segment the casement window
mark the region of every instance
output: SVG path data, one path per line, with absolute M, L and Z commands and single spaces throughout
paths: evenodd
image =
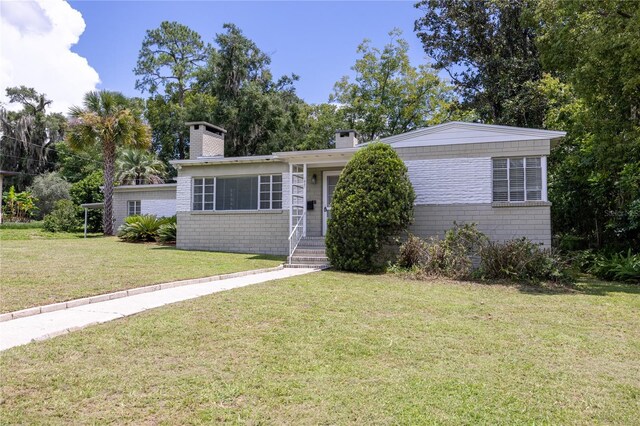
M 141 214 L 141 201 L 139 200 L 129 200 L 127 203 L 128 216 L 139 215 Z
M 265 176 L 260 176 L 260 204 L 259 209 L 282 209 L 282 175 L 267 175 Z
M 517 157 L 513 158 L 497 158 L 493 159 L 493 202 L 514 202 L 537 201 L 545 201 L 546 196 L 543 181 L 543 158 L 537 157 Z
M 282 209 L 282 175 L 262 175 L 256 176 L 197 178 L 193 178 L 193 200 L 192 207 L 194 211 L 256 210 Z
M 195 211 L 214 210 L 215 182 L 215 178 L 193 178 L 193 200 L 192 209 Z

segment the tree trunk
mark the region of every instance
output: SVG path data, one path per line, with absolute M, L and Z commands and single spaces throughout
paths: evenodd
M 103 221 L 104 235 L 113 235 L 113 213 L 112 209 L 113 203 L 114 176 L 116 153 L 114 141 L 104 140 L 103 142 L 104 166 L 104 200 Z

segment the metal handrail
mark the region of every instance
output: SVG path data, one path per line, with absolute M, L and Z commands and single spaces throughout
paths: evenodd
M 297 247 L 304 234 L 301 232 L 300 236 L 295 242 L 295 244 L 292 243 L 292 240 L 297 231 L 301 228 L 301 223 L 303 223 L 307 211 L 303 211 L 303 213 L 299 218 L 296 224 L 292 230 L 289 236 L 289 262 L 291 259 L 291 255 L 292 257 L 293 253 Z

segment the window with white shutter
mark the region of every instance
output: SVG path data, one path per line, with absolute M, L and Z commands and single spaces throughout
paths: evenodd
M 543 178 L 542 162 L 540 157 L 515 157 L 511 158 L 497 158 L 493 159 L 493 202 L 511 202 L 538 201 L 542 200 L 543 188 L 542 176 Z

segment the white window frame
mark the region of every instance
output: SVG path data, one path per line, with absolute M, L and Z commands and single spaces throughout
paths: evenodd
M 218 210 L 216 207 L 217 183 L 217 177 L 213 176 L 196 176 L 191 178 L 191 211 L 203 211 L 207 212 L 214 211 L 221 211 L 230 212 L 237 211 L 242 212 L 253 211 L 255 209 L 241 210 Z M 241 175 L 235 176 L 220 176 L 221 178 L 248 177 L 256 178 L 258 182 L 258 193 L 256 209 L 255 210 L 283 210 L 284 202 L 284 188 L 282 185 L 280 191 L 274 191 L 281 194 L 280 204 L 280 208 L 274 208 L 273 192 L 273 177 L 277 175 L 281 179 L 280 184 L 284 185 L 282 174 L 274 173 L 275 174 L 253 175 L 245 176 Z M 204 179 L 213 179 L 213 209 L 204 209 L 205 204 L 204 199 L 205 194 L 204 187 Z M 269 208 L 261 208 L 261 180 L 264 176 L 269 178 Z M 195 184 L 196 180 L 202 180 L 203 189 L 202 198 L 202 208 L 198 210 L 194 209 L 195 197 Z
M 521 157 L 496 157 L 492 158 L 492 172 L 491 176 L 492 182 L 492 202 L 497 203 L 508 203 L 515 204 L 531 202 L 544 202 L 548 201 L 547 182 L 547 156 L 523 156 Z M 527 176 L 526 178 L 527 162 L 528 159 L 540 159 L 541 181 L 541 196 L 539 200 L 531 200 L 527 199 Z M 506 169 L 507 175 L 507 200 L 497 201 L 494 198 L 494 193 L 493 189 L 495 180 L 494 177 L 494 160 L 507 160 L 507 165 Z M 523 181 L 524 195 L 523 200 L 513 201 L 511 199 L 511 190 L 510 161 L 517 159 L 523 159 Z
M 141 200 L 128 200 L 127 203 L 127 210 L 128 216 L 142 215 L 141 214 Z M 133 206 L 133 214 L 132 211 L 132 204 Z
M 283 202 L 283 196 L 284 192 L 282 174 L 271 174 L 269 175 L 259 175 L 258 178 L 258 210 L 282 210 Z M 262 208 L 261 206 L 263 193 L 269 193 L 269 199 L 264 201 L 269 203 L 269 208 Z M 280 191 L 274 191 L 273 188 L 274 183 L 273 180 L 274 177 L 280 177 L 280 182 L 281 187 Z M 273 208 L 274 199 L 273 198 L 274 192 L 281 194 L 280 200 L 275 200 L 275 202 L 280 202 L 280 208 Z M 263 181 L 262 183 L 262 178 L 268 178 L 268 182 L 264 182 L 269 188 L 268 192 L 263 192 L 262 189 Z
M 210 177 L 193 177 L 191 184 L 191 211 L 215 211 L 216 189 L 216 181 L 215 177 L 208 176 Z M 213 201 L 212 203 L 213 205 L 211 209 L 205 209 L 205 194 L 206 196 L 205 187 L 205 179 L 213 179 Z M 201 209 L 194 209 L 195 199 L 195 192 L 196 180 L 202 180 L 202 188 L 203 186 L 201 197 Z

